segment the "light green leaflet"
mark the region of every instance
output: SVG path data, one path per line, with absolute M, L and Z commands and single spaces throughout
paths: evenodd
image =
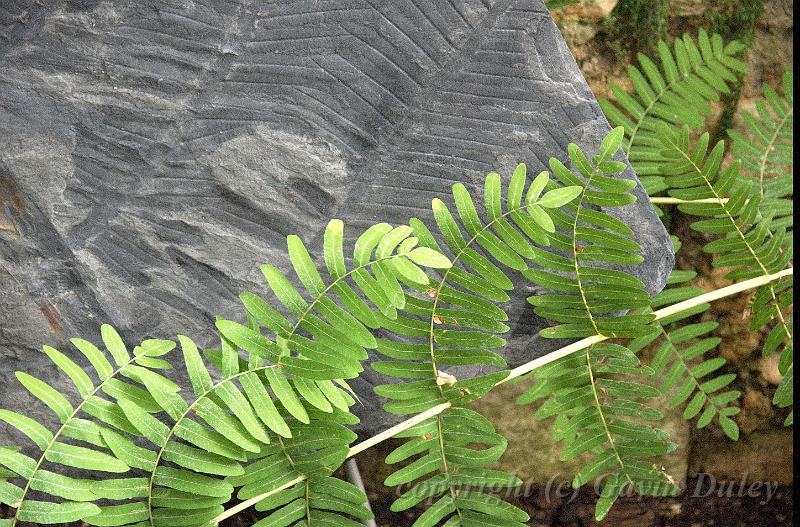
M 40 449 L 44 450 L 53 438 L 53 434 L 43 426 L 36 421 L 26 416 L 4 409 L 0 409 L 0 420 L 4 421 L 14 427 L 21 431 L 31 439 Z
M 74 384 L 80 394 L 85 397 L 89 396 L 94 390 L 94 386 L 90 378 L 83 370 L 83 369 L 65 355 L 57 350 L 49 346 L 44 346 L 43 350 L 54 363 L 63 371 L 67 374 Z
M 62 423 L 65 423 L 73 413 L 74 409 L 67 399 L 59 392 L 46 383 L 24 372 L 16 372 L 16 377 L 23 386 L 56 413 Z
M 121 367 L 129 362 L 130 358 L 126 347 L 120 336 L 113 327 L 107 324 L 101 325 L 101 335 L 106 348 L 112 355 L 117 366 Z

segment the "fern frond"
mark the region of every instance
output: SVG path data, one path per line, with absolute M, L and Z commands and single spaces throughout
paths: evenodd
M 569 155 L 577 174 L 556 159 L 551 159 L 551 167 L 561 182 L 582 187 L 580 198 L 553 216 L 558 228 L 552 235 L 549 249 L 537 249 L 536 261 L 542 268 L 523 273 L 530 279 L 550 292 L 528 298 L 539 316 L 557 322 L 556 326 L 542 330 L 539 334 L 548 338 L 571 338 L 595 336 L 642 339 L 653 333 L 648 324 L 655 318 L 649 311 L 649 297 L 642 282 L 625 272 L 606 268 L 608 264 L 636 265 L 641 262 L 638 244 L 632 239 L 633 231 L 605 212 L 595 210 L 593 206 L 623 206 L 636 199 L 629 193 L 635 182 L 611 178 L 603 174 L 617 172 L 625 167 L 610 160 L 621 144 L 624 132 L 618 127 L 603 140 L 600 153 L 589 161 L 576 146 L 570 144 Z M 641 365 L 633 350 L 619 344 L 599 343 L 574 356 L 568 356 L 536 371 L 536 383 L 517 401 L 523 405 L 547 397 L 535 415 L 540 419 L 557 416 L 553 431 L 554 440 L 564 442 L 563 459 L 571 459 L 583 454 L 591 457 L 572 482 L 576 488 L 608 472 L 595 513 L 598 520 L 604 517 L 615 500 L 627 486 L 643 494 L 664 495 L 677 491 L 666 474 L 647 459 L 662 456 L 674 449 L 666 434 L 645 422 L 661 419 L 660 413 L 645 404 L 661 392 L 636 378 L 652 376 L 652 369 Z
M 278 525 L 321 526 L 359 527 L 363 524 L 356 520 L 372 519 L 372 514 L 364 505 L 367 499 L 366 495 L 350 483 L 331 477 L 319 477 L 302 481 L 290 488 L 259 502 L 255 509 L 262 511 L 272 511 L 269 515 L 253 524 L 256 527 L 269 527 Z
M 732 151 L 742 162 L 742 166 L 751 177 L 756 180 L 761 201 L 760 212 L 763 217 L 772 217 L 772 228 L 791 228 L 793 221 L 791 197 L 793 193 L 793 72 L 787 69 L 782 78 L 783 97 L 779 96 L 775 89 L 768 85 L 764 85 L 764 97 L 755 101 L 756 115 L 746 111 L 740 112 L 748 133 L 747 137 L 736 129 L 728 130 L 728 134 L 732 140 Z
M 157 357 L 173 348 L 174 341 L 146 340 L 130 354 L 115 330 L 110 325 L 102 325 L 101 332 L 106 348 L 115 363 L 113 367 L 107 355 L 85 340 L 73 339 L 73 343 L 91 364 L 98 380 L 94 380 L 76 363 L 66 355 L 50 347 L 45 347 L 45 353 L 72 381 L 81 397 L 80 402 L 75 406 L 61 393 L 43 381 L 23 372 L 17 372 L 16 377 L 30 393 L 52 410 L 62 424 L 55 433 L 29 417 L 7 410 L 0 410 L 0 418 L 27 436 L 40 452 L 37 458 L 32 458 L 13 448 L 1 448 L 0 463 L 13 473 L 11 479 L 21 483 L 21 487 L 9 481 L 3 482 L 3 491 L 0 500 L 15 509 L 14 517 L 8 522 L 11 527 L 19 521 L 31 521 L 39 523 L 61 523 L 87 519 L 102 513 L 94 501 L 120 494 L 114 480 L 99 482 L 67 476 L 56 471 L 70 469 L 119 474 L 128 472 L 132 466 L 114 453 L 102 438 L 103 433 L 113 428 L 134 430 L 117 406 L 100 396 L 120 397 L 124 394 L 152 407 L 156 401 L 144 390 L 119 378 L 137 378 L 136 372 L 148 368 L 142 364 L 152 363 L 150 367 L 162 367 Z M 130 485 L 129 497 L 146 492 L 144 477 L 124 482 Z M 46 497 L 63 499 L 58 504 L 29 497 L 32 491 Z M 98 422 L 78 418 L 83 412 L 95 416 Z
M 534 260 L 542 268 L 528 270 L 523 273 L 529 280 L 553 293 L 532 296 L 528 299 L 539 316 L 559 324 L 540 333 L 547 338 L 580 338 L 598 334 L 610 337 L 632 337 L 637 335 L 641 327 L 652 319 L 651 315 L 615 312 L 648 306 L 649 298 L 644 285 L 640 280 L 622 271 L 607 268 L 608 264 L 636 265 L 642 261 L 632 230 L 608 214 L 592 208 L 596 206 L 611 207 L 627 205 L 636 199 L 629 193 L 636 181 L 612 178 L 605 174 L 621 171 L 624 167 L 610 159 L 619 147 L 623 129 L 617 128 L 605 138 L 599 155 L 591 163 L 574 144 L 569 145 L 569 155 L 580 176 L 552 157 L 549 165 L 560 181 L 582 188 L 579 199 L 562 210 L 553 212 L 554 220 L 560 229 L 550 234 L 550 249 L 536 248 Z
M 331 476 L 332 472 L 342 464 L 348 453 L 347 446 L 357 437 L 345 426 L 354 424 L 353 416 L 338 410 L 332 413 L 311 409 L 311 424 L 299 427 L 291 438 L 279 438 L 276 442 L 265 448 L 244 469 L 243 473 L 226 477 L 226 481 L 235 487 L 240 487 L 237 495 L 239 499 L 246 500 L 289 484 L 287 489 L 259 501 L 254 508 L 259 511 L 272 511 L 269 515 L 254 525 L 334 525 L 351 526 L 360 524 L 349 518 L 370 519 L 373 515 L 364 505 L 368 498 L 354 486 Z
M 348 446 L 357 436 L 346 427 L 359 421 L 351 414 L 338 410 L 328 413 L 313 409 L 309 409 L 309 423 L 292 428 L 292 437 L 277 437 L 270 445 L 262 447 L 260 452 L 248 457 L 249 463 L 239 473 L 226 475 L 226 481 L 239 489 L 237 495 L 239 499 L 246 500 L 294 480 L 301 475 L 311 478 L 328 476 L 344 462 L 348 451 Z
M 537 419 L 555 417 L 552 436 L 555 442 L 563 442 L 562 460 L 570 460 L 582 455 L 588 459 L 573 480 L 573 486 L 577 488 L 590 482 L 602 474 L 608 474 L 596 506 L 595 515 L 598 521 L 604 518 L 616 499 L 626 488 L 644 495 L 667 496 L 677 491 L 669 476 L 651 459 L 661 457 L 674 450 L 676 445 L 668 439 L 668 435 L 650 424 L 663 418 L 660 412 L 648 405 L 647 401 L 661 394 L 657 389 L 633 379 L 652 376 L 652 369 L 642 366 L 637 356 L 627 347 L 616 344 L 600 343 L 590 347 L 586 352 L 567 357 L 537 370 L 535 384 L 517 400 L 519 404 L 529 404 L 542 398 L 547 398 L 534 414 Z
M 640 68 L 630 65 L 627 72 L 634 88 L 630 93 L 617 85 L 611 84 L 614 101 L 600 99 L 599 103 L 610 122 L 625 129 L 626 137 L 624 151 L 649 194 L 653 194 L 660 186 L 660 166 L 664 161 L 657 136 L 658 123 L 689 127 L 695 129 L 704 126 L 704 118 L 712 114 L 711 102 L 719 101 L 719 95 L 729 93 L 739 74 L 747 71 L 744 65 L 736 56 L 745 48 L 740 42 L 733 41 L 725 45 L 718 34 L 709 35 L 701 28 L 696 41 L 687 34 L 675 39 L 672 49 L 663 41 L 658 43 L 659 65 L 646 55 L 638 54 Z
M 569 154 L 584 180 L 553 159 L 550 165 L 563 187 L 548 181 L 548 174 L 540 174 L 529 187 L 525 204 L 520 204 L 525 185 L 524 165 L 517 168 L 508 189 L 508 210 L 503 213 L 499 177 L 493 173 L 487 177 L 484 200 L 488 222 L 482 221 L 467 190 L 458 184 L 453 192 L 459 220 L 470 239 L 464 239 L 459 223 L 442 202 L 434 200 L 434 217 L 451 254 L 453 264 L 436 287 L 421 291 L 432 300 L 424 300 L 429 317 L 428 342 L 396 344 L 378 351 L 398 360 L 373 365 L 379 371 L 414 381 L 375 389 L 379 394 L 395 399 L 386 405 L 387 410 L 400 413 L 417 412 L 449 400 L 454 405 L 478 396 L 504 375 L 504 371 L 464 382 L 440 370 L 438 357 L 447 356 L 448 348 L 464 341 L 473 348 L 460 353 L 462 364 L 482 364 L 488 348 L 505 344 L 499 335 L 489 333 L 496 325 L 491 320 L 479 331 L 437 328 L 449 323 L 442 310 L 454 306 L 467 315 L 489 314 L 498 322 L 505 320 L 505 312 L 495 303 L 505 301 L 512 282 L 495 262 L 523 273 L 529 279 L 564 294 L 546 295 L 545 302 L 556 306 L 562 324 L 548 331 L 554 337 L 596 335 L 598 327 L 615 336 L 639 335 L 638 325 L 651 321 L 653 316 L 636 314 L 595 317 L 585 311 L 586 302 L 598 303 L 603 314 L 648 304 L 644 284 L 629 275 L 600 266 L 610 264 L 635 264 L 642 261 L 630 230 L 610 215 L 594 210 L 594 206 L 622 206 L 635 200 L 628 192 L 636 183 L 609 176 L 626 168 L 625 164 L 611 161 L 623 137 L 622 129 L 615 129 L 603 142 L 599 153 L 591 163 L 575 145 L 570 145 Z M 398 450 L 413 455 L 427 453 L 399 472 L 404 483 L 438 472 L 436 476 L 415 485 L 415 489 L 432 481 L 428 495 L 440 498 L 418 521 L 427 526 L 448 517 L 455 524 L 465 516 L 457 501 L 463 490 L 453 483 L 453 474 L 460 473 L 464 460 L 452 460 L 448 455 L 447 415 L 453 408 L 426 422 L 427 429 Z M 653 488 L 652 481 L 666 482 L 663 474 L 646 472 L 644 466 L 633 459 L 623 467 L 649 492 L 664 492 L 664 486 Z M 639 384 L 602 380 L 606 384 L 629 395 L 658 393 L 653 389 Z M 433 235 L 417 220 L 411 222 L 422 244 L 443 252 Z M 611 484 L 599 508 L 610 506 L 628 480 Z M 425 326 L 410 319 L 404 326 L 418 328 L 405 336 L 425 338 Z M 643 445 L 629 445 L 622 439 L 617 449 L 636 458 L 633 449 Z M 486 451 L 505 450 L 501 443 L 487 446 Z M 529 263 L 556 271 L 529 268 Z M 483 255 L 471 248 L 472 243 L 483 249 Z M 590 381 L 591 389 L 600 390 L 596 381 Z M 570 203 L 579 195 L 580 206 Z M 393 475 L 386 484 L 399 482 Z M 552 247 L 547 251 L 533 244 Z M 553 189 L 539 197 L 544 188 Z M 458 288 L 444 283 L 450 279 Z M 585 262 L 598 262 L 597 268 Z M 497 327 L 501 335 L 507 328 Z M 577 279 L 568 274 L 577 271 Z M 470 456 L 481 459 L 474 451 Z
M 773 404 L 780 408 L 785 408 L 793 406 L 793 315 L 791 311 L 793 304 L 793 280 L 791 276 L 787 279 L 755 290 L 750 308 L 753 315 L 751 322 L 751 331 L 759 330 L 773 321 L 775 325 L 770 329 L 764 342 L 763 355 L 768 356 L 780 349 L 780 355 L 778 363 L 778 370 L 783 376 L 773 398 Z M 793 425 L 793 409 L 785 419 L 785 426 Z
M 733 280 L 745 279 L 777 273 L 791 264 L 793 252 L 792 233 L 788 232 L 785 225 L 774 226 L 772 214 L 764 218 L 761 213 L 762 200 L 758 184 L 748 178 L 739 178 L 739 160 L 723 169 L 724 142 L 720 141 L 708 152 L 708 133 L 702 135 L 694 146 L 690 145 L 688 129 L 675 130 L 663 125 L 658 131 L 664 155 L 673 160 L 662 168 L 669 195 L 694 202 L 679 204 L 678 208 L 687 214 L 707 218 L 690 224 L 695 231 L 721 235 L 704 246 L 704 251 L 713 255 L 713 265 L 732 269 L 725 276 Z M 790 372 L 793 359 L 793 329 L 791 313 L 784 312 L 792 305 L 791 276 L 784 280 L 761 287 L 754 294 L 751 327 L 756 330 L 774 323 L 764 343 L 764 355 L 768 356 L 781 349 L 780 372 L 785 375 Z M 783 407 L 791 405 L 792 391 L 785 384 L 776 395 L 776 404 Z
M 505 366 L 504 359 L 493 350 L 506 344 L 501 335 L 508 331 L 506 312 L 496 304 L 509 300 L 507 292 L 514 286 L 503 267 L 524 271 L 535 254 L 533 243 L 547 244 L 547 233 L 556 230 L 549 214 L 576 197 L 582 187 L 559 187 L 543 171 L 528 185 L 525 165 L 519 165 L 514 172 L 504 201 L 500 175 L 492 173 L 486 177 L 482 218 L 469 192 L 461 183 L 453 187 L 456 217 L 440 199 L 433 200 L 434 217 L 446 250 L 421 220 L 412 219 L 410 223 L 422 246 L 441 254 L 450 254 L 452 263 L 429 288 L 407 282 L 410 291 L 405 306 L 391 330 L 404 338 L 402 342 L 379 339 L 378 351 L 390 360 L 373 363 L 373 368 L 386 375 L 408 380 L 401 383 L 376 387 L 376 393 L 392 400 L 384 406 L 388 412 L 400 414 L 417 413 L 447 402 L 454 406 L 416 427 L 408 436 L 413 438 L 387 460 L 393 462 L 420 455 L 414 462 L 396 472 L 385 481 L 387 485 L 418 482 L 392 506 L 394 510 L 404 510 L 428 498 L 438 499 L 416 522 L 415 526 L 433 525 L 449 517 L 448 525 L 506 522 L 516 525 L 528 519 L 525 513 L 482 491 L 487 479 L 502 479 L 513 487 L 521 483 L 515 478 L 484 469 L 505 451 L 506 443 L 483 417 L 462 407 L 469 401 L 482 395 L 508 372 L 497 372 L 460 382 L 443 368 L 473 365 Z
M 519 486 L 522 482 L 512 475 L 484 468 L 501 457 L 506 448 L 506 440 L 497 434 L 489 421 L 476 412 L 465 408 L 450 408 L 437 416 L 421 423 L 397 436 L 410 439 L 388 455 L 386 462 L 390 465 L 418 457 L 395 472 L 385 480 L 385 484 L 392 486 L 404 485 L 423 478 L 428 478 L 415 484 L 392 504 L 392 511 L 403 511 L 427 500 L 434 502 L 414 523 L 415 527 L 430 527 L 449 517 L 446 525 L 478 525 L 478 521 L 486 524 L 521 525 L 529 518 L 526 513 L 483 490 Z
M 253 293 L 242 293 L 241 298 L 249 314 L 248 326 L 221 319 L 216 322 L 223 340 L 218 360 L 225 378 L 213 384 L 191 341 L 185 338 L 181 340 L 196 399 L 171 414 L 168 405 L 161 406 L 175 421 L 167 440 L 190 422 L 189 415 L 194 412 L 210 426 L 242 448 L 247 461 L 267 453 L 272 461 L 283 459 L 285 469 L 270 480 L 260 480 L 254 485 L 245 485 L 237 494 L 242 500 L 269 491 L 269 485 L 279 486 L 302 475 L 312 481 L 319 473 L 326 477 L 343 462 L 355 435 L 343 426 L 336 428 L 335 419 L 351 425 L 358 421 L 348 411 L 354 402 L 343 379 L 355 377 L 363 370 L 359 362 L 367 358 L 366 348 L 374 348 L 377 343 L 370 330 L 397 317 L 396 310 L 404 306 L 405 298 L 398 280 L 405 279 L 427 284 L 427 275 L 417 264 L 447 267 L 449 260 L 426 249 L 417 248 L 409 227 L 378 224 L 366 230 L 355 243 L 352 270 L 347 270 L 342 246 L 343 224 L 333 219 L 325 230 L 324 257 L 330 280 L 324 281 L 301 240 L 295 236 L 288 237 L 289 254 L 295 272 L 307 295 L 303 296 L 277 267 L 262 265 L 262 271 L 275 296 L 290 315 L 286 316 Z M 265 447 L 270 441 L 264 427 L 275 433 L 278 445 Z M 246 365 L 239 364 L 238 348 L 247 353 Z M 242 483 L 235 472 L 225 484 Z M 378 318 L 363 298 L 368 299 L 381 314 Z M 162 439 L 156 465 L 168 443 Z M 261 325 L 273 334 L 273 341 L 262 333 Z M 225 412 L 218 412 L 214 405 L 221 400 Z M 158 482 L 155 471 L 151 477 L 151 487 Z M 244 425 L 237 429 L 222 425 Z M 279 409 L 273 401 L 273 396 L 281 404 Z

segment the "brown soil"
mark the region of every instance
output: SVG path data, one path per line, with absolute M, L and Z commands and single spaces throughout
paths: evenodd
M 605 520 L 599 524 L 594 518 L 594 506 L 596 499 L 592 492 L 583 490 L 574 497 L 548 500 L 543 489 L 539 489 L 529 497 L 511 502 L 527 511 L 531 517 L 530 526 L 567 527 L 586 527 L 600 525 L 619 527 L 760 527 L 791 526 L 793 521 L 792 489 L 785 487 L 779 488 L 768 503 L 762 504 L 764 498 L 744 496 L 738 498 L 739 488 L 730 489 L 732 497 L 728 497 L 728 488 L 723 491 L 723 496 L 712 495 L 700 497 L 710 490 L 702 485 L 694 498 L 691 494 L 676 498 L 621 498 L 614 506 Z M 388 509 L 391 499 L 372 503 L 378 527 L 392 527 L 409 526 L 419 513 L 406 515 L 391 513 Z M 698 480 L 691 480 L 689 489 L 693 488 Z

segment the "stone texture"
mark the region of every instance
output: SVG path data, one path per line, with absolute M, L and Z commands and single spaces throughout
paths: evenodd
M 330 217 L 345 219 L 351 237 L 376 221 L 405 222 L 411 215 L 430 220 L 430 199 L 448 194 L 452 183 L 479 184 L 489 169 L 506 174 L 521 160 L 536 174 L 552 154 L 562 158 L 569 140 L 592 151 L 609 127 L 541 0 L 432 2 L 305 1 L 265 3 L 242 0 L 158 1 L 10 0 L 0 10 L 0 354 L 5 372 L 23 369 L 61 387 L 67 386 L 39 350 L 45 342 L 67 350 L 66 338 L 77 335 L 98 342 L 98 324 L 109 321 L 133 344 L 143 338 L 187 334 L 203 345 L 213 345 L 213 316 L 242 317 L 236 294 L 243 289 L 266 293 L 257 265 L 267 261 L 286 269 L 285 235 L 296 232 L 313 244 Z M 674 260 L 667 236 L 639 185 L 637 204 L 614 212 L 634 228 L 647 261 L 636 272 L 654 292 L 661 288 Z M 534 335 L 542 325 L 525 306 L 526 290 L 518 290 L 510 307 L 513 327 L 508 354 L 511 364 L 543 354 L 558 342 L 542 342 Z M 8 373 L 0 385 L 1 404 L 27 411 L 45 422 L 53 422 Z M 382 380 L 370 372 L 355 386 L 364 401 L 365 428 L 373 430 L 386 423 L 369 385 Z

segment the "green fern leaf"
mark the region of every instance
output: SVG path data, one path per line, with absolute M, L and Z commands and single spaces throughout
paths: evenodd
M 578 200 L 553 217 L 560 228 L 551 234 L 549 248 L 535 250 L 534 260 L 541 268 L 524 271 L 525 276 L 549 292 L 528 298 L 537 314 L 558 324 L 539 333 L 546 338 L 574 338 L 595 336 L 633 338 L 636 343 L 652 333 L 648 325 L 654 318 L 649 312 L 649 297 L 642 282 L 625 272 L 606 268 L 607 264 L 621 263 L 635 265 L 641 261 L 637 254 L 639 247 L 632 239 L 632 231 L 604 212 L 591 209 L 589 205 L 622 206 L 631 202 L 634 182 L 605 176 L 626 167 L 610 160 L 620 146 L 623 136 L 622 128 L 617 128 L 604 140 L 599 154 L 589 159 L 573 144 L 567 150 L 574 170 L 556 160 L 551 160 L 552 171 L 562 182 L 580 187 Z M 647 401 L 659 395 L 660 391 L 637 379 L 652 376 L 652 369 L 642 366 L 632 347 L 603 343 L 592 345 L 587 351 L 561 359 L 535 371 L 536 382 L 517 402 L 525 405 L 545 398 L 535 415 L 539 419 L 557 416 L 553 431 L 554 440 L 563 442 L 562 460 L 572 459 L 582 455 L 590 457 L 572 482 L 576 488 L 605 473 L 610 473 L 603 486 L 595 513 L 598 520 L 602 519 L 621 492 L 629 486 L 644 494 L 664 495 L 677 490 L 666 475 L 646 459 L 662 456 L 675 448 L 663 431 L 631 419 L 659 419 L 661 414 L 646 406 Z M 654 102 L 656 96 L 642 76 L 635 83 L 641 96 Z M 645 69 L 655 84 L 665 84 L 649 64 Z
M 701 232 L 710 232 L 719 235 L 703 247 L 705 251 L 714 255 L 714 266 L 731 268 L 726 277 L 735 280 L 765 276 L 781 271 L 790 264 L 792 257 L 791 235 L 786 231 L 786 224 L 774 225 L 773 215 L 763 216 L 761 204 L 766 200 L 762 196 L 760 183 L 738 177 L 739 161 L 723 169 L 721 161 L 724 155 L 724 144 L 721 140 L 708 152 L 708 134 L 703 134 L 694 146 L 690 145 L 688 129 L 675 130 L 665 126 L 659 126 L 659 138 L 664 154 L 673 160 L 662 168 L 669 195 L 691 202 L 678 205 L 685 214 L 708 218 L 691 223 L 692 228 Z M 793 280 L 789 277 L 757 289 L 753 299 L 751 327 L 756 330 L 770 323 L 774 324 L 765 340 L 764 354 L 769 355 L 780 349 L 779 369 L 784 376 L 792 365 L 793 317 L 785 311 L 792 305 L 791 285 Z M 791 391 L 784 389 L 776 403 L 783 407 L 791 406 Z M 723 427 L 730 437 L 738 436 L 734 422 L 726 417 Z
M 302 482 L 272 499 L 259 503 L 258 510 L 274 510 L 270 515 L 255 524 L 261 527 L 282 526 L 293 524 L 310 526 L 323 525 L 352 527 L 362 525 L 357 520 L 372 519 L 372 514 L 363 506 L 366 496 L 350 484 L 328 477 L 323 477 Z
M 793 74 L 791 70 L 785 70 L 782 85 L 785 96 L 781 97 L 769 84 L 764 87 L 764 98 L 756 101 L 756 115 L 744 110 L 742 116 L 748 136 L 736 130 L 727 130 L 732 140 L 732 151 L 742 162 L 743 167 L 748 174 L 756 180 L 761 201 L 760 208 L 762 216 L 766 217 L 772 215 L 775 225 L 788 228 L 792 221 L 791 197 L 793 190 L 793 105 L 792 101 L 793 89 Z
M 663 41 L 658 44 L 660 67 L 648 57 L 642 54 L 638 55 L 640 69 L 633 65 L 629 66 L 628 73 L 634 89 L 631 93 L 612 83 L 611 90 L 614 100 L 599 99 L 599 103 L 611 123 L 625 128 L 624 152 L 650 194 L 654 190 L 660 171 L 659 166 L 667 161 L 660 151 L 657 135 L 658 123 L 689 127 L 695 129 L 704 126 L 704 117 L 712 115 L 710 103 L 718 101 L 720 93 L 728 94 L 738 75 L 746 71 L 742 62 L 735 57 L 742 49 L 737 45 L 723 46 L 719 35 L 710 36 L 701 28 L 697 42 L 685 33 L 682 38 L 676 38 L 672 50 Z
M 719 324 L 713 321 L 682 325 L 672 329 L 669 325 L 703 313 L 709 308 L 709 304 L 701 304 L 698 308 L 677 314 L 665 320 L 653 324 L 658 330 L 632 343 L 630 348 L 636 352 L 657 341 L 661 341 L 650 365 L 661 380 L 660 391 L 665 394 L 672 394 L 669 403 L 671 408 L 685 403 L 684 419 L 697 419 L 696 428 L 705 428 L 715 417 L 719 419 L 738 413 L 738 408 L 727 406 L 741 396 L 740 391 L 729 389 L 735 378 L 736 374 L 720 374 L 716 372 L 726 363 L 721 357 L 705 358 L 710 351 L 715 350 L 721 339 L 714 337 L 707 337 Z M 684 286 L 685 282 L 693 278 L 695 273 L 679 274 L 670 278 L 671 287 L 654 297 L 651 304 L 654 308 L 673 303 L 677 297 L 681 301 L 703 294 L 703 289 Z M 733 441 L 739 437 L 738 427 L 734 422 L 722 429 Z
M 418 218 L 410 221 L 420 245 L 447 255 L 452 263 L 428 288 L 407 281 L 404 285 L 417 293 L 408 295 L 394 323 L 386 326 L 398 335 L 408 337 L 401 342 L 378 340 L 378 351 L 391 360 L 372 363 L 372 367 L 383 374 L 406 380 L 399 384 L 376 387 L 376 393 L 392 400 L 385 404 L 386 411 L 399 414 L 417 413 L 446 402 L 456 406 L 414 428 L 408 443 L 396 451 L 388 461 L 417 457 L 409 464 L 393 474 L 384 482 L 388 485 L 414 484 L 412 488 L 397 500 L 392 509 L 403 510 L 431 497 L 433 504 L 417 519 L 415 526 L 436 524 L 450 517 L 448 525 L 470 518 L 492 524 L 516 524 L 527 520 L 527 515 L 487 494 L 473 493 L 468 489 L 480 483 L 485 466 L 495 462 L 506 449 L 505 440 L 496 435 L 487 420 L 460 407 L 484 393 L 505 375 L 504 371 L 460 382 L 441 369 L 449 365 L 505 364 L 494 349 L 503 346 L 507 315 L 497 303 L 509 300 L 506 291 L 514 287 L 503 267 L 537 275 L 530 267 L 544 251 L 533 244 L 549 246 L 554 240 L 558 217 L 563 221 L 570 203 L 585 192 L 584 183 L 575 177 L 560 178 L 562 185 L 554 183 L 546 171 L 527 184 L 525 165 L 519 165 L 510 179 L 504 205 L 501 176 L 492 172 L 486 177 L 483 200 L 484 218 L 467 188 L 459 183 L 452 188 L 457 214 L 452 213 L 443 200 L 433 200 L 433 214 L 443 245 Z M 606 164 L 622 139 L 622 130 L 617 130 L 600 146 L 604 157 L 598 161 Z M 630 183 L 603 176 L 601 184 L 630 191 Z M 628 197 L 597 192 L 588 199 L 628 202 Z M 507 481 L 517 484 L 514 477 L 508 476 Z M 619 167 L 603 164 L 605 170 Z M 546 275 L 557 282 L 561 277 Z

